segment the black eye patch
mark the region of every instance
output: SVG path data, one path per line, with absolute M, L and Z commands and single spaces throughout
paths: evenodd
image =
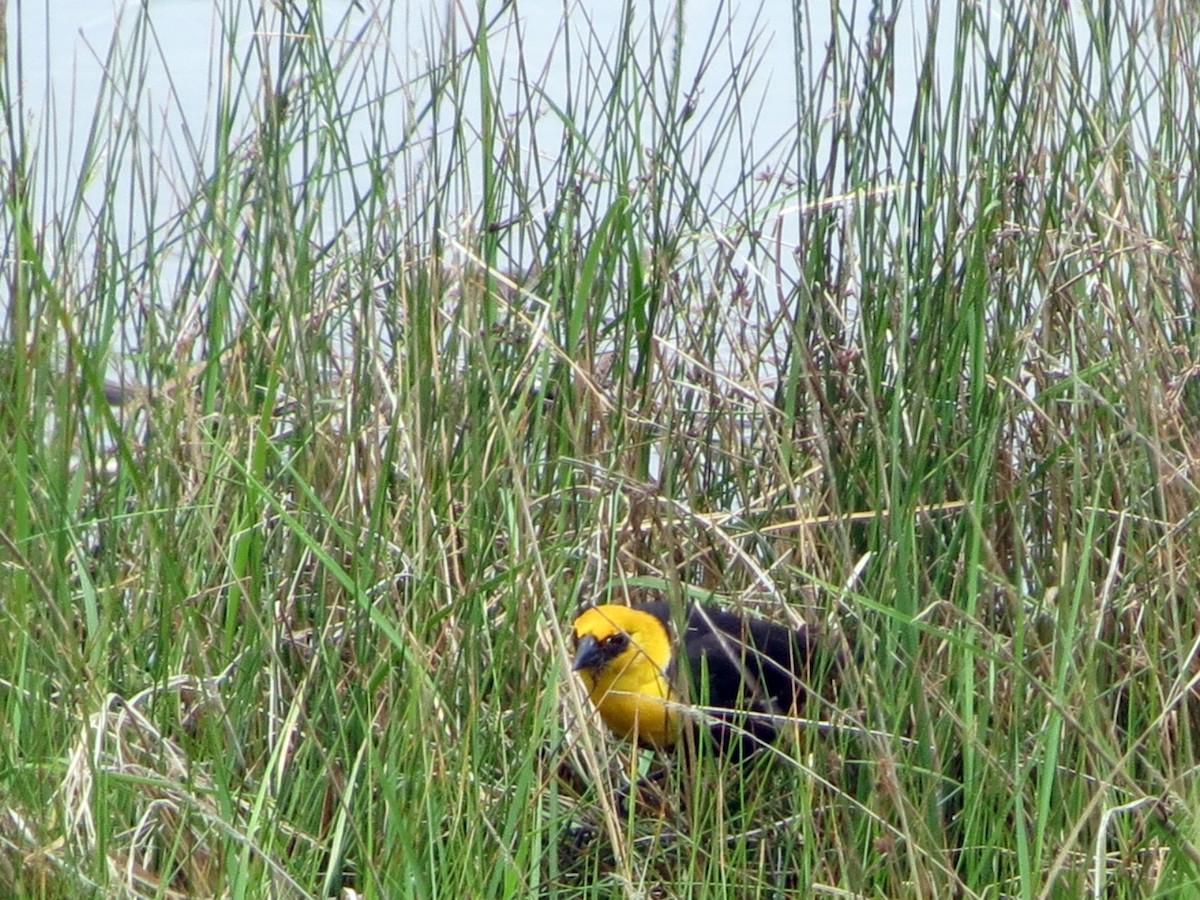
M 629 636 L 623 632 L 614 634 L 608 637 L 602 642 L 606 652 L 615 654 L 625 649 L 629 642 Z

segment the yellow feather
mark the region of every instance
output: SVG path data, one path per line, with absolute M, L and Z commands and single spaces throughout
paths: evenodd
M 628 634 L 628 645 L 596 667 L 580 668 L 579 674 L 589 694 L 589 698 L 608 728 L 618 735 L 652 747 L 667 748 L 674 744 L 679 732 L 678 715 L 668 707 L 676 698 L 668 677 L 672 654 L 670 635 L 660 620 L 649 612 L 612 604 L 587 608 L 573 621 L 576 643 L 589 636 L 601 644 Z

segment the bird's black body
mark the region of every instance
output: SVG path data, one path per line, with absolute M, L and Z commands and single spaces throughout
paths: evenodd
M 795 629 L 757 617 L 740 615 L 711 606 L 695 603 L 688 605 L 683 635 L 672 646 L 684 648 L 684 655 L 673 657 L 670 677 L 681 691 L 690 690 L 689 702 L 704 707 L 715 719 L 710 730 L 718 751 L 742 757 L 777 737 L 779 723 L 771 717 L 789 714 L 802 704 L 818 641 L 807 628 Z M 661 621 L 670 633 L 675 631 L 670 604 L 662 600 L 638 605 Z

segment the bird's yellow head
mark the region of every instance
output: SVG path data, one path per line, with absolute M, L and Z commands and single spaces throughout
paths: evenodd
M 678 736 L 678 716 L 668 707 L 675 697 L 670 681 L 672 643 L 668 625 L 650 612 L 629 607 L 609 604 L 591 607 L 579 613 L 573 624 L 575 651 L 573 667 L 588 690 L 590 700 L 607 726 L 618 735 L 651 747 L 666 748 L 674 744 Z

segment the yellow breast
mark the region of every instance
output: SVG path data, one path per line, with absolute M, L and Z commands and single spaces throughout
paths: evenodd
M 667 705 L 676 699 L 665 674 L 649 664 L 637 665 L 631 663 L 619 672 L 601 671 L 597 676 L 590 672 L 580 672 L 590 699 L 607 727 L 619 736 L 664 749 L 674 744 L 678 735 L 678 717 Z

